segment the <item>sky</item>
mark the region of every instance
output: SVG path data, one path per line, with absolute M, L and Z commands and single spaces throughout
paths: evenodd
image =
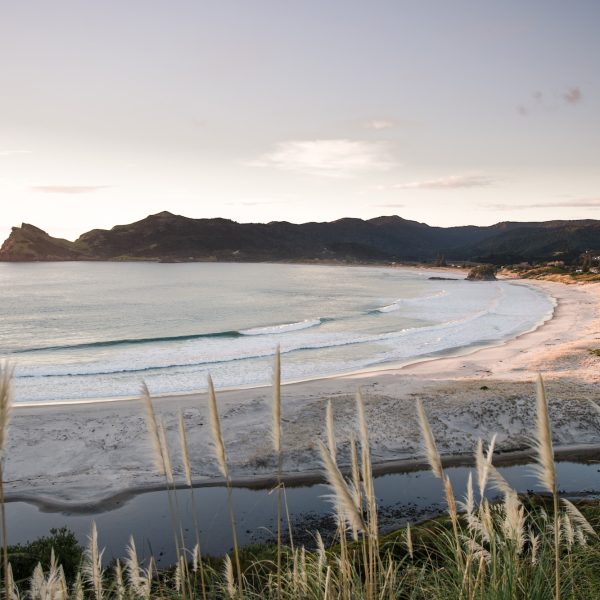
M 57 236 L 73 239 L 87 230 L 131 222 L 164 210 L 196 218 L 226 217 L 240 222 L 317 221 L 396 214 L 433 225 L 491 224 L 499 221 L 600 218 L 600 1 L 508 0 L 339 1 L 285 0 L 105 0 L 94 2 L 59 0 L 0 0 L 0 238 L 4 239 L 13 225 L 30 222 Z

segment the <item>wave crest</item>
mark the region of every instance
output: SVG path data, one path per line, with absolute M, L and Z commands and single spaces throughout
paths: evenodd
M 298 322 L 261 327 L 250 328 L 244 330 L 240 330 L 239 334 L 248 336 L 261 335 L 275 335 L 315 327 L 321 325 L 324 319 L 316 318 L 318 319 L 307 319 Z
M 388 305 L 374 309 L 372 312 L 377 313 L 384 313 L 397 311 L 404 305 L 411 305 L 420 304 L 429 300 L 434 300 L 446 296 L 447 292 L 445 290 L 441 290 L 433 294 L 412 298 L 401 298 Z

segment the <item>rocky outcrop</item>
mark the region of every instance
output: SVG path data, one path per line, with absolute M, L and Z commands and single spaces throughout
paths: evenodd
M 492 265 L 480 265 L 471 269 L 467 276 L 466 280 L 477 281 L 496 281 L 496 268 Z
M 17 262 L 40 261 L 61 261 L 80 260 L 86 258 L 86 255 L 76 248 L 75 244 L 67 240 L 52 237 L 44 231 L 30 224 L 24 223 L 19 227 L 13 227 L 11 233 L 0 248 L 0 260 L 5 261 Z

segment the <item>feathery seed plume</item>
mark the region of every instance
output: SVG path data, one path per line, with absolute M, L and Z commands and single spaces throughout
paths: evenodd
M 574 504 L 567 499 L 563 497 L 562 501 L 571 520 L 577 525 L 584 531 L 589 534 L 593 536 L 597 536 L 596 532 L 592 526 L 586 518 L 577 508 Z
M 116 559 L 115 570 L 116 590 L 117 600 L 122 600 L 125 596 L 125 587 L 121 563 L 119 559 Z
M 281 431 L 281 369 L 280 348 L 278 345 L 275 355 L 273 371 L 273 390 L 272 413 L 272 429 L 273 449 L 278 455 L 281 451 L 282 444 L 281 439 L 282 436 Z
M 409 555 L 412 560 L 414 552 L 411 530 L 410 522 L 408 522 L 406 528 L 406 544 Z
M 130 585 L 136 595 L 141 595 L 143 584 L 142 578 L 140 575 L 140 567 L 137 554 L 135 542 L 133 536 L 130 536 L 129 543 L 127 547 L 127 556 L 125 560 L 125 564 L 127 568 Z
M 333 461 L 330 452 L 323 443 L 319 440 L 319 446 L 327 480 L 334 493 L 335 499 L 335 507 L 343 512 L 343 516 L 353 531 L 357 531 L 364 532 L 366 528 L 362 514 L 360 514 L 350 490 L 339 470 L 337 466 Z
M 326 406 L 326 427 L 328 446 L 331 455 L 333 460 L 336 461 L 337 457 L 337 448 L 334 427 L 333 414 L 333 410 L 331 400 L 329 399 Z
M 30 588 L 29 593 L 32 598 L 36 598 L 40 597 L 45 586 L 45 578 L 42 566 L 39 561 L 33 571 L 32 575 L 30 579 Z
M 554 493 L 556 489 L 556 472 L 555 468 L 551 429 L 544 385 L 541 374 L 538 374 L 537 385 L 537 407 L 536 430 L 537 434 L 534 446 L 537 454 L 536 460 L 537 462 L 536 474 L 541 485 L 550 493 Z
M 481 439 L 478 440 L 475 455 L 478 484 L 480 498 L 484 498 L 485 490 L 487 484 L 489 472 L 492 461 L 496 438 L 496 434 L 494 434 L 490 443 L 489 443 L 487 452 L 485 457 L 483 451 L 483 443 Z
M 163 453 L 165 469 L 166 478 L 169 484 L 173 484 L 174 480 L 169 448 L 166 433 L 166 429 L 165 424 L 162 418 L 159 424 L 159 437 Z
M 94 594 L 95 600 L 102 600 L 103 592 L 103 580 L 102 557 L 104 551 L 99 551 L 98 544 L 98 538 L 96 524 L 93 520 L 90 534 L 88 537 L 88 545 L 85 554 L 84 574 L 92 587 Z
M 575 542 L 575 531 L 572 524 L 571 520 L 569 517 L 568 513 L 564 513 L 561 518 L 562 528 L 568 549 L 572 548 Z
M 163 450 L 160 439 L 156 416 L 149 391 L 145 382 L 142 385 L 141 396 L 146 412 L 146 423 L 153 451 L 155 466 L 160 475 L 165 475 L 166 471 Z
M 72 592 L 73 600 L 84 600 L 84 595 L 83 584 L 80 571 L 78 572 L 75 581 L 73 585 L 73 590 Z
M 188 442 L 184 419 L 182 412 L 180 410 L 179 415 L 179 424 L 180 442 L 182 450 L 182 459 L 184 470 L 185 475 L 188 486 L 192 487 L 192 476 Z
M 362 512 L 362 497 L 360 483 L 360 475 L 356 440 L 353 432 L 350 437 L 351 461 L 351 467 L 353 488 L 353 492 L 356 505 L 359 507 L 359 511 Z
M 192 565 L 192 570 L 195 574 L 197 572 L 200 565 L 200 548 L 198 543 L 196 543 L 193 550 Z
M 421 400 L 417 399 L 416 405 L 420 426 L 425 445 L 426 455 L 431 468 L 434 475 L 443 480 L 444 478 L 441 460 L 425 411 Z
M 318 557 L 318 569 L 320 573 L 324 566 L 327 562 L 327 557 L 325 548 L 323 540 L 319 531 L 317 531 L 316 536 L 317 547 Z
M 226 590 L 228 595 L 231 599 L 235 598 L 236 594 L 236 588 L 234 580 L 234 576 L 232 562 L 230 556 L 227 554 L 224 559 L 224 575 Z
M 183 556 L 180 556 L 178 560 L 174 575 L 174 580 L 175 588 L 177 592 L 182 592 L 182 577 L 184 568 L 183 565 Z
M 18 589 L 14 580 L 13 569 L 12 571 L 12 566 L 9 562 L 8 567 L 6 581 L 8 600 L 20 600 L 20 595 Z
M 0 461 L 4 456 L 6 438 L 12 410 L 12 380 L 14 369 L 7 361 L 0 364 Z
M 540 542 L 540 535 L 535 534 L 530 530 L 528 535 L 530 547 L 531 564 L 536 565 L 538 561 L 538 557 Z
M 214 387 L 210 374 L 208 377 L 208 394 L 209 414 L 215 454 L 220 471 L 225 479 L 229 479 L 228 467 L 227 467 L 225 447 L 222 435 L 221 428 Z

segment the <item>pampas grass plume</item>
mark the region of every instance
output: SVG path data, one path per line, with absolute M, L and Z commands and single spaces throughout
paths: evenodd
M 227 554 L 224 559 L 224 565 L 223 567 L 224 571 L 223 576 L 224 574 L 225 585 L 227 593 L 230 598 L 235 598 L 236 594 L 236 588 L 234 580 L 233 568 L 230 556 Z
M 146 415 L 146 424 L 152 446 L 155 466 L 160 475 L 165 475 L 166 473 L 164 456 L 160 438 L 156 416 L 149 391 L 146 384 L 142 383 L 141 397 L 144 404 Z
M 412 537 L 410 522 L 408 522 L 406 528 L 406 544 L 408 553 L 411 559 L 413 558 L 414 554 L 413 542 Z
M 166 432 L 165 422 L 161 419 L 159 426 L 159 438 L 162 449 L 162 453 L 164 462 L 165 472 L 166 478 L 169 484 L 173 484 L 174 480 L 171 460 L 167 437 Z
M 543 380 L 540 373 L 537 380 L 537 403 L 536 436 L 535 447 L 537 455 L 536 459 L 538 464 L 536 470 L 537 477 L 541 485 L 550 493 L 555 493 L 556 489 L 556 472 L 555 468 L 551 429 L 548 411 L 548 407 Z
M 189 451 L 188 441 L 184 418 L 181 410 L 179 413 L 179 425 L 180 441 L 182 452 L 182 460 L 187 484 L 192 488 L 192 478 L 191 465 Z
M 497 435 L 495 433 L 488 446 L 487 452 L 485 457 L 483 451 L 483 443 L 481 439 L 478 440 L 475 453 L 476 471 L 477 473 L 478 485 L 480 496 L 483 500 L 488 479 L 490 468 L 492 463 L 493 454 Z
M 99 551 L 98 544 L 98 537 L 96 524 L 93 520 L 90 534 L 88 537 L 88 547 L 86 548 L 84 570 L 84 575 L 86 575 L 88 582 L 92 587 L 96 600 L 101 600 L 103 595 L 103 581 L 102 558 L 103 551 Z
M 228 467 L 227 467 L 225 447 L 223 439 L 215 392 L 211 376 L 209 374 L 208 379 L 208 394 L 209 414 L 211 429 L 214 445 L 215 454 L 220 471 L 225 479 L 229 479 Z
M 334 428 L 333 411 L 331 400 L 328 400 L 326 408 L 326 427 L 328 446 L 333 461 L 336 461 L 337 457 L 337 448 Z
M 567 513 L 573 522 L 581 528 L 585 532 L 592 536 L 597 536 L 596 532 L 592 526 L 586 518 L 577 508 L 574 504 L 564 497 L 561 501 L 565 507 Z
M 434 475 L 444 481 L 444 475 L 440 456 L 423 406 L 422 402 L 419 398 L 416 403 L 417 412 L 420 426 L 425 445 L 427 459 Z
M 8 362 L 0 363 L 0 460 L 4 455 L 8 426 L 10 421 L 12 410 L 12 380 L 14 369 Z
M 353 531 L 365 532 L 366 528 L 363 517 L 355 503 L 353 496 L 326 446 L 319 440 L 319 446 L 327 480 L 334 493 L 336 508 L 343 512 L 343 516 Z
M 275 355 L 273 371 L 273 391 L 272 414 L 272 432 L 273 448 L 276 453 L 280 455 L 282 446 L 281 437 L 282 439 L 281 428 L 281 368 L 280 349 L 278 345 Z

